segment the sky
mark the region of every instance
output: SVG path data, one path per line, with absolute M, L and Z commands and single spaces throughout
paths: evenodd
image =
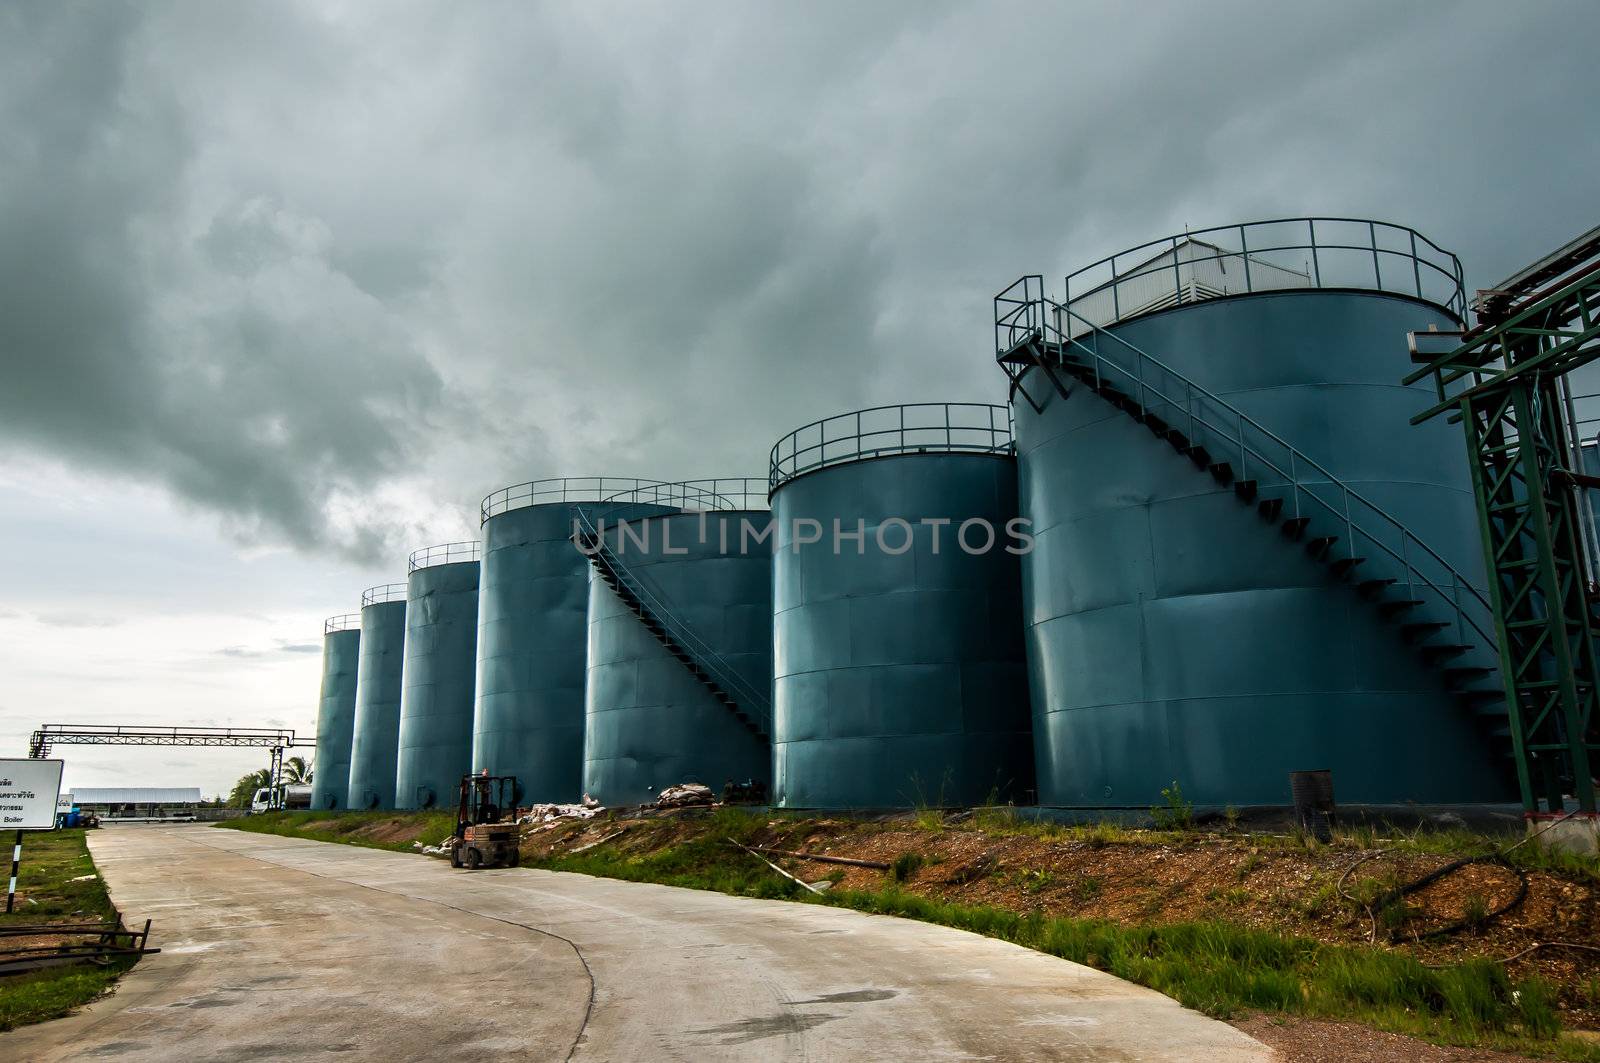
M 1004 378 L 991 360 L 991 297 L 1025 272 L 1052 276 L 1173 231 L 1265 218 L 1335 214 L 1406 223 L 1462 256 L 1470 287 L 1487 285 L 1590 227 L 1600 154 L 1590 49 L 1600 22 L 1594 3 L 1077 3 L 717 3 L 21 2 L 0 6 L 0 756 L 25 754 L 28 731 L 49 722 L 279 726 L 314 735 L 323 617 L 356 610 L 363 587 L 402 579 L 412 548 L 476 536 L 478 500 L 497 487 L 549 476 L 765 476 L 767 449 L 792 426 L 868 405 L 931 400 L 1004 402 Z M 65 749 L 67 785 L 193 785 L 218 793 L 266 759 L 257 751 Z

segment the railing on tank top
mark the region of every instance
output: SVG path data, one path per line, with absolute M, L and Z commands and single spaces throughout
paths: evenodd
M 408 592 L 408 583 L 390 583 L 369 588 L 363 592 L 361 599 L 362 607 L 393 602 L 403 602 L 407 600 Z
M 408 559 L 408 574 L 419 569 L 449 564 L 481 561 L 481 542 L 475 541 L 442 544 L 421 549 L 412 553 Z
M 1010 454 L 1013 450 L 1013 426 L 1010 406 L 973 403 L 917 403 L 868 408 L 815 421 L 795 430 L 775 443 L 769 458 L 769 492 L 804 473 L 857 460 L 901 454 L 950 452 L 959 453 Z
M 601 502 L 615 495 L 630 491 L 665 485 L 666 481 L 623 477 L 555 477 L 510 486 L 488 494 L 480 504 L 480 523 L 507 511 L 550 503 Z
M 1339 533 L 1337 551 L 1345 557 L 1373 559 L 1374 551 L 1398 567 L 1392 574 L 1363 570 L 1363 577 L 1393 576 L 1404 585 L 1408 599 L 1428 602 L 1454 617 L 1458 643 L 1492 654 L 1495 650 L 1493 612 L 1485 594 L 1401 521 L 1338 479 L 1326 468 L 1240 410 L 1125 339 L 1092 323 L 1044 295 L 1042 276 L 1024 276 L 995 297 L 996 359 L 1029 343 L 1041 344 L 1048 359 L 1065 355 L 1082 362 L 1097 384 L 1108 383 L 1136 401 L 1141 415 L 1152 414 L 1208 451 L 1213 461 L 1233 463 L 1235 480 L 1256 480 L 1261 496 L 1283 491 L 1289 516 L 1321 519 L 1336 526 L 1308 525 L 1312 535 Z
M 1326 217 L 1278 219 L 1188 231 L 1135 246 L 1066 275 L 1061 305 L 1069 311 L 1073 336 L 1085 335 L 1092 326 L 1106 326 L 1157 310 L 1237 294 L 1304 289 L 1354 289 L 1406 295 L 1438 304 L 1463 322 L 1468 308 L 1460 259 L 1408 227 L 1363 219 Z
M 763 510 L 768 508 L 768 485 L 766 479 L 749 477 L 729 477 L 725 478 L 708 478 L 659 483 L 653 482 L 608 496 L 601 501 L 620 505 L 630 503 L 665 505 L 691 512 L 706 511 Z
M 751 683 L 686 623 L 675 615 L 662 599 L 639 577 L 630 571 L 622 560 L 607 544 L 595 520 L 584 506 L 573 505 L 573 516 L 579 533 L 575 538 L 591 557 L 596 558 L 610 570 L 668 635 L 710 675 L 719 686 L 756 717 L 757 722 L 765 733 L 771 734 L 771 699 Z
M 324 635 L 351 630 L 359 630 L 361 617 L 359 613 L 353 614 L 344 614 L 326 618 L 324 624 Z

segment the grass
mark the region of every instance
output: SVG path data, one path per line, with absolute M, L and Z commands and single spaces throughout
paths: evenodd
M 392 812 L 314 812 L 296 811 L 258 814 L 219 822 L 218 827 L 249 832 L 345 843 L 365 847 L 409 852 L 414 850 L 413 842 L 420 841 L 427 845 L 436 845 L 454 831 L 455 815 L 451 812 L 396 813 Z M 391 826 L 404 828 L 404 839 L 384 840 L 364 835 L 382 831 Z
M 84 829 L 30 833 L 24 839 L 18 891 L 24 899 L 10 916 L 0 912 L 0 926 L 45 923 L 56 921 L 91 922 L 113 919 L 113 906 L 87 848 Z M 124 958 L 104 967 L 86 965 L 52 968 L 30 974 L 0 978 L 0 1031 L 59 1017 L 103 994 L 134 962 Z

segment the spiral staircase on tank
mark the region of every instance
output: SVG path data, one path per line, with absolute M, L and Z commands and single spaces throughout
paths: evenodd
M 603 514 L 598 520 L 587 506 L 573 505 L 574 544 L 584 553 L 598 577 L 605 583 L 667 652 L 760 742 L 770 742 L 771 701 L 768 695 L 755 687 L 674 612 L 605 541 Z M 687 511 L 748 508 L 734 503 L 758 492 L 765 501 L 765 480 L 742 479 L 653 485 L 649 488 L 630 491 L 607 501 L 632 503 L 645 502 L 673 505 Z
M 1074 301 L 1058 302 L 1046 296 L 1042 276 L 1028 274 L 995 297 L 995 358 L 1010 380 L 1011 395 L 1043 410 L 1027 389 L 1042 382 L 1025 380 L 1032 370 L 1062 398 L 1083 387 L 1146 428 L 1222 489 L 1231 489 L 1242 509 L 1280 530 L 1285 544 L 1300 544 L 1309 561 L 1364 600 L 1456 697 L 1507 762 L 1515 761 L 1509 716 L 1499 670 L 1493 610 L 1486 594 L 1396 518 L 1340 480 L 1319 463 L 1248 415 L 1153 355 L 1103 327 L 1162 307 L 1142 305 L 1124 314 L 1114 310 L 1095 321 L 1074 309 Z M 1207 291 L 1180 278 L 1175 255 L 1155 268 L 1172 271 L 1176 289 L 1171 305 L 1237 294 Z M 1113 269 L 1110 289 L 1114 299 L 1119 275 Z M 1446 304 L 1457 312 L 1456 297 Z

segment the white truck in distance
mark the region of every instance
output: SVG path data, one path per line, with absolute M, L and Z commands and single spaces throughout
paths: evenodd
M 281 810 L 305 810 L 310 808 L 312 787 L 308 785 L 289 785 L 280 787 L 282 798 L 276 807 Z M 272 800 L 272 788 L 264 787 L 256 790 L 252 798 L 250 810 L 252 814 L 267 812 L 275 809 Z

